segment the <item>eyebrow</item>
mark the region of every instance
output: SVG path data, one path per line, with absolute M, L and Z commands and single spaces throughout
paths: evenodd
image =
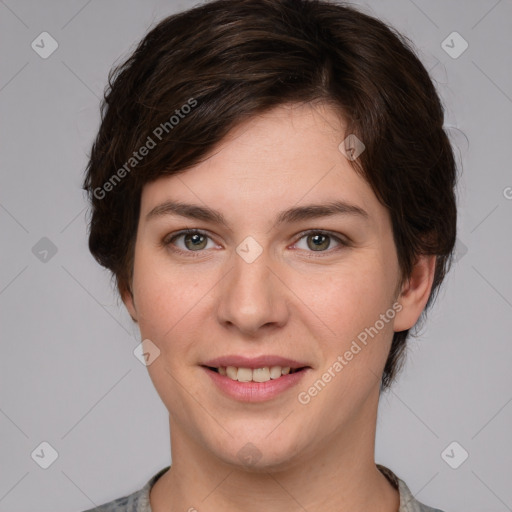
M 348 215 L 358 216 L 365 219 L 369 218 L 368 212 L 358 206 L 342 201 L 332 201 L 322 204 L 311 204 L 303 206 L 290 208 L 279 213 L 276 219 L 276 225 L 287 223 L 293 223 L 306 220 L 343 214 Z M 168 200 L 163 203 L 154 207 L 146 216 L 146 221 L 159 217 L 169 215 L 175 215 L 198 220 L 206 221 L 222 225 L 229 229 L 229 225 L 221 212 L 215 210 L 208 207 Z

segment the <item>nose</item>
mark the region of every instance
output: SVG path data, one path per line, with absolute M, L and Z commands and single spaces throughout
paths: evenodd
M 283 277 L 279 275 L 279 271 L 276 265 L 273 265 L 268 256 L 268 251 L 264 250 L 254 261 L 249 262 L 235 252 L 232 261 L 233 266 L 217 288 L 218 298 L 217 317 L 222 326 L 246 335 L 257 336 L 259 332 L 266 335 L 272 330 L 282 327 L 286 324 L 289 314 L 288 307 L 289 299 Z

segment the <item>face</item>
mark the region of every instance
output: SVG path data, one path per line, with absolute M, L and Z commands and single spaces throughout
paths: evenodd
M 285 467 L 327 447 L 332 436 L 341 436 L 348 441 L 361 433 L 360 426 L 373 417 L 381 377 L 394 332 L 414 324 L 423 306 L 410 304 L 400 295 L 398 262 L 388 212 L 378 201 L 368 184 L 353 170 L 348 159 L 337 148 L 346 136 L 338 115 L 327 106 L 282 106 L 237 126 L 205 161 L 181 174 L 158 179 L 143 188 L 135 251 L 132 296 L 122 297 L 133 318 L 138 322 L 143 340 L 149 339 L 160 352 L 147 371 L 170 414 L 172 434 L 177 440 L 230 464 L 242 464 L 250 459 L 253 467 Z M 176 208 L 175 203 L 192 205 L 196 208 Z M 329 212 L 325 207 L 339 204 Z M 296 368 L 286 375 L 286 367 Z

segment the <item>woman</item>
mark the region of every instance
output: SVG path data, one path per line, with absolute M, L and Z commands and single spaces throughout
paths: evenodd
M 101 511 L 236 511 L 264 510 L 350 511 L 436 511 L 416 500 L 403 480 L 373 459 L 379 394 L 390 387 L 402 365 L 408 333 L 433 300 L 449 266 L 456 235 L 455 164 L 451 146 L 443 128 L 443 108 L 428 74 L 404 37 L 385 24 L 346 5 L 310 0 L 217 0 L 165 19 L 146 35 L 130 58 L 111 73 L 100 129 L 92 149 L 84 183 L 92 205 L 89 246 L 96 259 L 113 273 L 122 300 L 141 331 L 141 351 L 156 389 L 169 412 L 172 464 L 154 475 L 142 489 L 94 509 Z

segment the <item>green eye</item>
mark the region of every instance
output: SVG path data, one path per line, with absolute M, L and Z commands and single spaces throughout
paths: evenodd
M 212 241 L 214 247 L 212 238 L 205 232 L 197 229 L 185 229 L 166 237 L 163 241 L 163 245 L 169 247 L 176 252 L 193 256 L 199 256 L 205 249 L 214 248 L 208 245 L 208 241 Z M 301 250 L 312 253 L 331 253 L 349 245 L 349 243 L 329 232 L 318 230 L 311 230 L 300 233 L 299 238 L 295 245 L 302 240 L 306 239 L 306 247 L 296 247 Z M 182 241 L 181 247 L 175 242 L 181 239 Z M 333 241 L 337 244 L 332 249 Z
M 184 248 L 177 247 L 177 250 L 184 252 L 200 252 L 201 250 L 206 248 L 208 239 L 211 239 L 207 234 L 199 230 L 187 229 L 189 230 L 183 230 L 175 234 L 170 238 L 166 239 L 164 242 L 165 245 L 174 245 L 175 241 L 181 238 L 183 238 Z
M 326 250 L 331 248 L 332 240 L 336 241 L 338 247 L 343 247 L 349 244 L 339 237 L 334 235 L 330 232 L 314 230 L 310 230 L 301 234 L 299 241 L 305 238 L 306 240 L 306 248 L 299 248 L 302 250 L 313 252 L 331 252 Z

